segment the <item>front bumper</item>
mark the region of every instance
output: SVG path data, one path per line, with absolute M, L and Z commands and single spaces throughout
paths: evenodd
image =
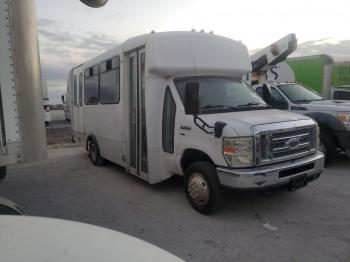
M 350 131 L 346 131 L 348 132 L 336 132 L 339 143 L 339 147 L 340 146 L 342 150 L 344 150 L 349 157 L 350 157 Z
M 256 167 L 248 169 L 237 169 L 222 167 L 217 167 L 217 174 L 221 185 L 235 189 L 264 189 L 272 187 L 286 186 L 292 182 L 295 178 L 304 176 L 308 182 L 317 179 L 324 169 L 324 157 L 323 153 L 319 152 L 316 154 L 299 159 L 267 166 Z

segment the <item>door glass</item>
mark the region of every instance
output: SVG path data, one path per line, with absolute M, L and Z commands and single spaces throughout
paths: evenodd
M 74 104 L 76 107 L 78 103 L 77 102 L 77 77 L 78 76 L 74 75 L 73 91 L 73 96 Z
M 334 94 L 334 99 L 337 100 L 350 100 L 350 92 L 348 91 L 335 91 Z
M 284 98 L 275 88 L 271 88 L 271 106 L 274 108 L 284 110 L 288 109 L 288 103 Z
M 83 98 L 83 75 L 81 72 L 79 75 L 79 104 L 80 106 L 83 104 L 83 100 L 82 102 Z
M 166 90 L 164 100 L 163 110 L 162 129 L 162 141 L 163 151 L 170 153 L 174 153 L 174 131 L 176 112 L 176 106 L 175 102 L 173 98 L 169 87 L 167 87 Z
M 145 99 L 145 53 L 141 53 L 140 56 L 140 77 L 141 97 L 141 171 L 145 173 L 149 172 L 148 171 L 147 158 L 147 141 L 146 120 Z
M 136 167 L 137 138 L 137 85 L 136 64 L 135 57 L 130 57 L 129 61 L 130 69 L 129 67 L 130 80 L 129 78 L 130 84 L 130 111 L 129 109 L 130 115 L 130 135 L 129 133 L 130 139 L 130 167 L 135 168 L 136 170 L 137 165 Z

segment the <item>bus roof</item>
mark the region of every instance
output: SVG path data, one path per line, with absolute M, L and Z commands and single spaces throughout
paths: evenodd
M 249 55 L 246 46 L 239 42 L 225 37 L 206 33 L 196 32 L 163 32 L 159 33 L 152 33 L 131 38 L 120 45 L 83 64 L 85 68 L 93 65 L 118 54 L 120 55 L 129 53 L 137 49 L 145 47 L 146 51 L 148 71 L 153 74 L 170 77 L 175 76 L 202 75 L 221 75 L 226 76 L 239 77 L 251 71 L 251 64 Z

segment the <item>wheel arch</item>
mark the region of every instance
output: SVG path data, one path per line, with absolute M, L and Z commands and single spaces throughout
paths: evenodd
M 320 132 L 324 132 L 328 134 L 332 139 L 335 142 L 339 145 L 339 142 L 337 137 L 336 132 L 346 131 L 346 129 L 343 123 L 334 116 L 326 113 L 320 112 L 311 112 L 313 113 L 308 113 L 304 115 L 308 116 L 316 121 L 320 129 Z
M 216 165 L 215 164 L 211 157 L 207 154 L 201 150 L 193 148 L 188 148 L 183 151 L 183 152 L 180 163 L 183 173 L 185 173 L 186 170 L 192 163 L 200 161 L 204 161 L 209 162 L 214 165 Z

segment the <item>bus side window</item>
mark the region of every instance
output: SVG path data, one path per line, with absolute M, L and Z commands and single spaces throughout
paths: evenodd
M 99 103 L 99 67 L 100 66 L 96 65 L 94 66 L 86 69 L 84 73 L 85 78 L 84 85 L 84 101 L 86 105 L 95 105 Z
M 101 71 L 100 72 L 100 104 L 115 104 L 119 103 L 120 97 L 120 60 L 118 56 L 105 61 L 100 64 Z
M 162 143 L 163 151 L 166 152 L 170 153 L 174 153 L 174 131 L 175 123 L 176 109 L 176 105 L 170 90 L 169 86 L 167 86 L 164 98 L 163 110 L 162 127 Z
M 73 98 L 74 102 L 74 106 L 77 106 L 77 77 L 78 76 L 74 75 L 74 83 L 73 90 L 74 94 Z
M 335 90 L 333 99 L 336 100 L 350 100 L 350 91 L 336 91 Z
M 83 75 L 81 72 L 79 75 L 79 105 L 82 106 L 83 102 L 83 93 L 82 95 L 83 91 Z

